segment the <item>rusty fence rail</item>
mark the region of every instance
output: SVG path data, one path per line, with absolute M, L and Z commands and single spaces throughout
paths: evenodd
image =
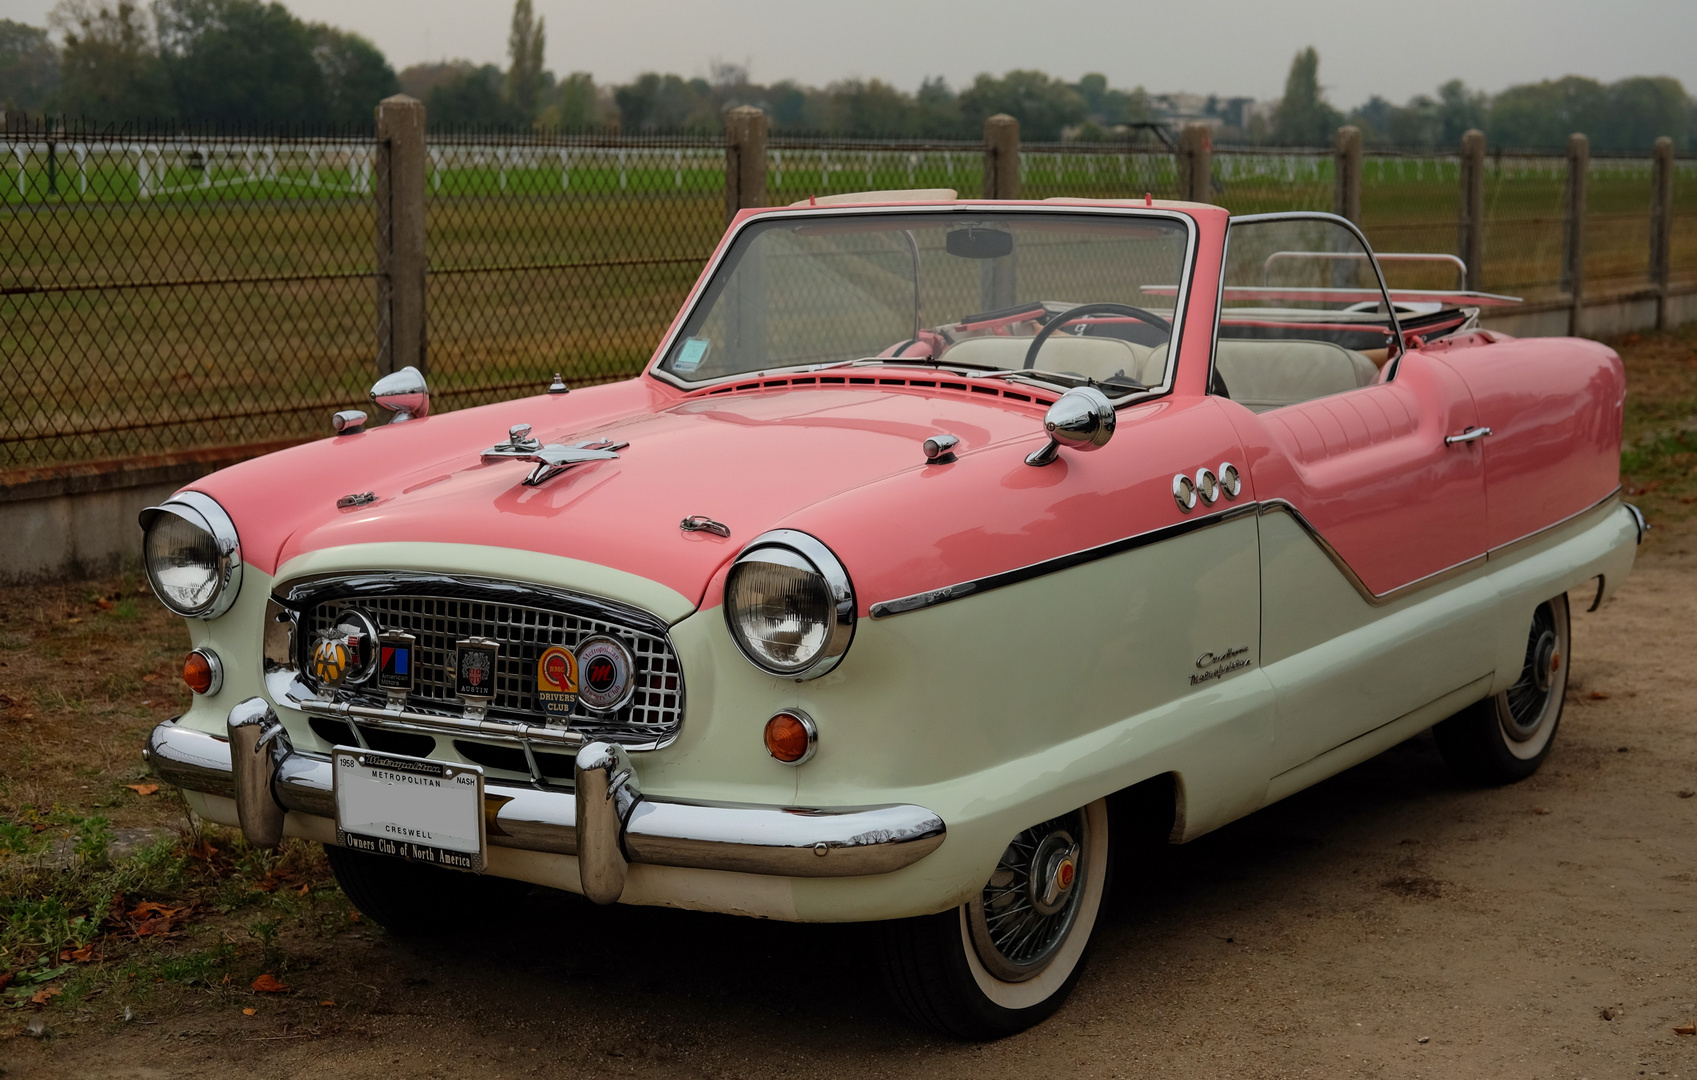
M 1666 151 L 1630 158 L 1496 152 L 1362 153 L 1344 130 L 1335 148 L 1213 148 L 1199 129 L 1172 145 L 1018 143 L 1017 128 L 993 117 L 983 143 L 766 138 L 764 116 L 731 117 L 728 137 L 424 132 L 421 106 L 407 102 L 373 131 L 307 136 L 283 132 L 195 133 L 153 137 L 14 128 L 0 137 L 0 489 L 60 469 L 118 468 L 172 456 L 218 461 L 322 435 L 329 411 L 360 405 L 375 374 L 411 361 L 426 365 L 439 409 L 465 407 L 543 388 L 555 372 L 580 385 L 631 375 L 650 354 L 737 207 L 789 203 L 856 190 L 938 188 L 1003 197 L 1189 198 L 1215 202 L 1237 213 L 1320 209 L 1354 216 L 1380 250 L 1477 253 L 1471 285 L 1579 307 L 1579 295 L 1697 287 L 1697 162 Z

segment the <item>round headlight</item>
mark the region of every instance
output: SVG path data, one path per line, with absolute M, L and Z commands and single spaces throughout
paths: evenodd
M 182 492 L 161 506 L 142 510 L 144 566 L 153 592 L 171 611 L 186 617 L 212 619 L 228 610 L 240 590 L 241 569 L 239 545 L 233 523 L 215 500 L 197 492 Z
M 759 536 L 739 556 L 728 573 L 724 604 L 729 627 L 740 649 L 754 665 L 772 674 L 802 680 L 817 677 L 833 669 L 847 651 L 854 632 L 855 600 L 848 574 L 828 548 L 813 537 L 791 530 L 779 530 Z

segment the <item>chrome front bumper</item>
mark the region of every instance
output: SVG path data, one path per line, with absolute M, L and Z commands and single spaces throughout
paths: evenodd
M 941 846 L 947 830 L 939 816 L 919 806 L 897 805 L 821 809 L 687 801 L 643 796 L 631 758 L 616 744 L 595 741 L 578 751 L 574 790 L 490 779 L 485 784 L 486 832 L 490 845 L 577 856 L 584 894 L 598 903 L 614 903 L 622 892 L 629 862 L 793 877 L 844 877 L 883 874 L 909 866 Z M 243 834 L 256 846 L 274 847 L 282 837 L 286 811 L 335 819 L 332 763 L 327 755 L 295 750 L 270 705 L 262 698 L 249 698 L 230 711 L 227 739 L 166 721 L 152 730 L 144 754 L 160 778 L 181 788 L 235 800 Z

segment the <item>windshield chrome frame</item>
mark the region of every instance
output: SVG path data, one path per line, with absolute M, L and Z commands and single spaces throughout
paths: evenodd
M 691 392 L 716 385 L 881 359 L 866 357 L 812 364 L 773 367 L 697 381 L 684 380 L 660 367 L 693 317 L 715 275 L 744 230 L 756 222 L 794 218 L 966 213 L 1014 215 L 1057 215 L 1079 214 L 1178 221 L 1186 230 L 1186 243 L 1179 288 L 1174 305 L 1173 331 L 1169 345 L 1169 359 L 1162 383 L 1111 399 L 1116 409 L 1172 393 L 1179 365 L 1199 241 L 1199 227 L 1195 219 L 1179 210 L 1138 206 L 1071 206 L 1042 203 L 1018 204 L 964 200 L 953 203 L 852 208 L 836 207 L 795 207 L 766 211 L 748 217 L 722 242 L 684 304 L 682 312 L 643 372 L 675 388 Z M 975 377 L 1018 377 L 1061 392 L 1083 383 L 1048 381 L 1029 371 L 986 369 Z M 908 364 L 919 369 L 937 366 L 918 358 L 886 358 L 891 367 Z
M 1247 215 L 1234 215 L 1228 218 L 1220 271 L 1207 386 L 1212 387 L 1215 373 L 1220 321 L 1223 311 L 1223 299 L 1226 286 L 1225 274 L 1228 262 L 1232 228 L 1239 223 L 1252 224 L 1282 221 L 1325 221 L 1340 225 L 1355 236 L 1362 246 L 1375 275 L 1390 323 L 1391 332 L 1390 343 L 1396 348 L 1396 356 L 1387 358 L 1384 382 L 1389 384 L 1394 378 L 1406 349 L 1397 315 L 1376 253 L 1362 231 L 1355 223 L 1340 215 L 1317 211 L 1286 211 Z

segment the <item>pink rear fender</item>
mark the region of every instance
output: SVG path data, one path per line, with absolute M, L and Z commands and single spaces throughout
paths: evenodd
M 1472 347 L 1434 350 L 1435 358 L 1463 377 L 1474 396 L 1479 426 L 1491 428 L 1492 435 L 1482 440 L 1487 490 L 1486 547 L 1494 548 L 1514 541 L 1587 509 L 1618 489 L 1625 382 L 1623 365 L 1614 350 L 1588 339 L 1511 339 Z

